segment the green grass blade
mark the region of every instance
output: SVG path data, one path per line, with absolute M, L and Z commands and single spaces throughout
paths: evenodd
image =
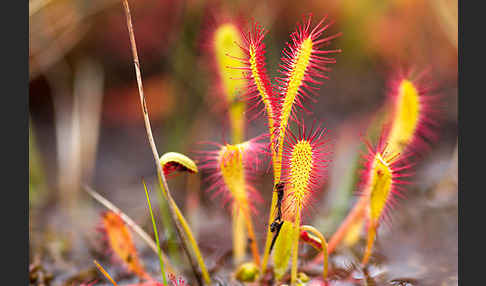
M 158 250 L 158 255 L 159 259 L 160 269 L 162 275 L 163 283 L 164 285 L 168 285 L 167 282 L 165 273 L 164 268 L 164 264 L 162 258 L 160 245 L 157 228 L 153 213 L 149 196 L 145 181 L 143 179 L 142 181 L 143 183 L 149 209 L 153 226 L 156 242 Z

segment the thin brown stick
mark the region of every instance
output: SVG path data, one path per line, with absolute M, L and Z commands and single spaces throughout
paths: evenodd
M 193 236 L 184 217 L 182 215 L 171 195 L 169 190 L 168 185 L 159 160 L 160 156 L 157 150 L 153 136 L 147 108 L 144 94 L 139 61 L 129 6 L 127 0 L 122 0 L 126 17 L 130 41 L 138 88 L 144 122 L 148 139 L 154 158 L 159 180 L 165 197 L 168 201 L 169 209 L 177 231 L 182 243 L 183 248 L 187 255 L 194 273 L 199 283 L 202 284 L 201 275 L 197 269 L 198 264 L 204 279 L 207 284 L 210 284 L 210 278 L 205 265 Z M 189 240 L 189 244 L 191 244 L 196 256 L 191 252 L 187 246 L 187 240 Z
M 130 44 L 132 52 L 135 69 L 138 88 L 140 100 L 142 108 L 142 112 L 144 117 L 144 121 L 149 142 L 158 170 L 159 168 L 162 172 L 161 166 L 159 163 L 159 155 L 153 137 L 150 121 L 148 117 L 148 112 L 145 99 L 141 75 L 139 59 L 137 50 L 136 45 L 130 11 L 129 6 L 127 0 L 122 1 L 124 7 L 127 23 L 127 27 L 129 32 Z M 164 185 L 166 184 L 164 177 L 163 179 Z
M 112 203 L 94 190 L 88 186 L 85 185 L 84 188 L 87 193 L 97 201 L 110 210 L 118 214 L 123 221 L 137 234 L 143 239 L 154 252 L 158 255 L 158 250 L 156 244 L 148 234 L 137 224 L 127 215 Z M 167 256 L 162 252 L 162 257 L 164 264 L 169 272 L 176 274 L 175 268 L 171 264 Z
M 118 285 L 107 271 L 95 260 L 93 261 L 96 266 L 101 273 L 115 286 L 119 286 Z

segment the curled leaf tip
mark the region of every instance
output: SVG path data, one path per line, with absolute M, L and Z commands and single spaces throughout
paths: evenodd
M 160 157 L 160 163 L 166 176 L 171 174 L 175 172 L 182 172 L 197 173 L 198 169 L 196 164 L 193 160 L 186 156 L 180 153 L 174 152 L 168 152 Z

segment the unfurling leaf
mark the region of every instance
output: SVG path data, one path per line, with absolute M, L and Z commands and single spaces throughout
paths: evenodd
M 195 162 L 188 157 L 182 154 L 175 152 L 168 152 L 160 157 L 160 163 L 166 176 L 171 174 L 176 171 L 181 172 L 186 171 L 192 173 L 197 173 L 198 171 L 197 164 L 196 166 Z

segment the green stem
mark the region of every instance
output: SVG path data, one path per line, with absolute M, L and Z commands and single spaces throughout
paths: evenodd
M 272 196 L 270 212 L 267 227 L 267 232 L 265 244 L 264 253 L 262 264 L 262 273 L 265 273 L 268 263 L 272 238 L 272 234 L 269 227 L 274 219 L 275 211 L 277 200 L 277 193 L 272 191 Z M 274 138 L 273 131 L 272 127 L 270 127 L 272 155 L 272 159 L 274 172 L 274 185 L 279 182 L 280 178 L 280 167 L 278 167 L 280 164 L 280 158 L 278 161 L 274 149 Z M 269 124 L 273 124 L 273 120 L 269 119 Z M 279 146 L 279 150 L 281 149 Z M 281 159 L 281 151 L 280 154 Z
M 196 241 L 190 228 L 186 220 L 182 214 L 168 190 L 167 182 L 166 182 L 162 172 L 158 172 L 159 178 L 160 189 L 162 193 L 168 202 L 170 211 L 176 226 L 176 230 L 177 230 L 182 241 L 184 248 L 187 242 L 183 235 L 185 235 L 196 257 L 196 260 L 199 266 L 204 280 L 206 284 L 211 285 L 211 280 L 203 259 L 200 251 Z M 186 251 L 190 258 L 189 259 L 194 269 L 192 256 L 192 252 Z M 197 270 L 195 274 L 198 274 Z
M 300 228 L 302 231 L 306 231 L 311 232 L 315 235 L 320 239 L 320 250 L 322 253 L 324 258 L 323 267 L 323 280 L 327 280 L 328 268 L 328 251 L 327 242 L 324 236 L 317 229 L 312 226 L 308 225 L 304 225 Z
M 364 256 L 362 261 L 362 265 L 364 266 L 368 263 L 371 256 L 373 246 L 376 235 L 377 223 L 370 221 L 370 224 L 368 228 L 368 233 L 367 244 Z
M 247 239 L 244 221 L 244 217 L 242 213 L 239 208 L 235 205 L 232 212 L 232 219 L 233 241 L 233 261 L 235 265 L 240 264 L 244 259 L 247 245 L 246 243 Z
M 292 256 L 291 277 L 291 286 L 296 285 L 297 279 L 298 254 L 299 241 L 300 237 L 300 227 L 301 217 L 300 206 L 298 206 L 294 223 L 294 235 L 293 242 L 294 244 L 292 248 Z
M 176 234 L 173 226 L 170 220 L 171 220 L 170 215 L 168 209 L 168 204 L 166 200 L 165 201 L 162 194 L 159 190 L 157 193 L 159 203 L 159 207 L 163 225 L 167 235 L 167 240 L 168 254 L 172 260 L 175 264 L 180 263 L 181 259 L 179 253 L 178 246 L 177 248 Z
M 159 259 L 160 269 L 162 275 L 163 283 L 164 285 L 168 285 L 167 282 L 165 273 L 164 268 L 164 264 L 162 258 L 160 244 L 158 235 L 158 231 L 156 225 L 156 224 L 153 213 L 149 196 L 145 182 L 144 180 L 143 182 L 144 188 L 151 217 L 154 232 L 157 246 L 158 250 L 158 255 Z

